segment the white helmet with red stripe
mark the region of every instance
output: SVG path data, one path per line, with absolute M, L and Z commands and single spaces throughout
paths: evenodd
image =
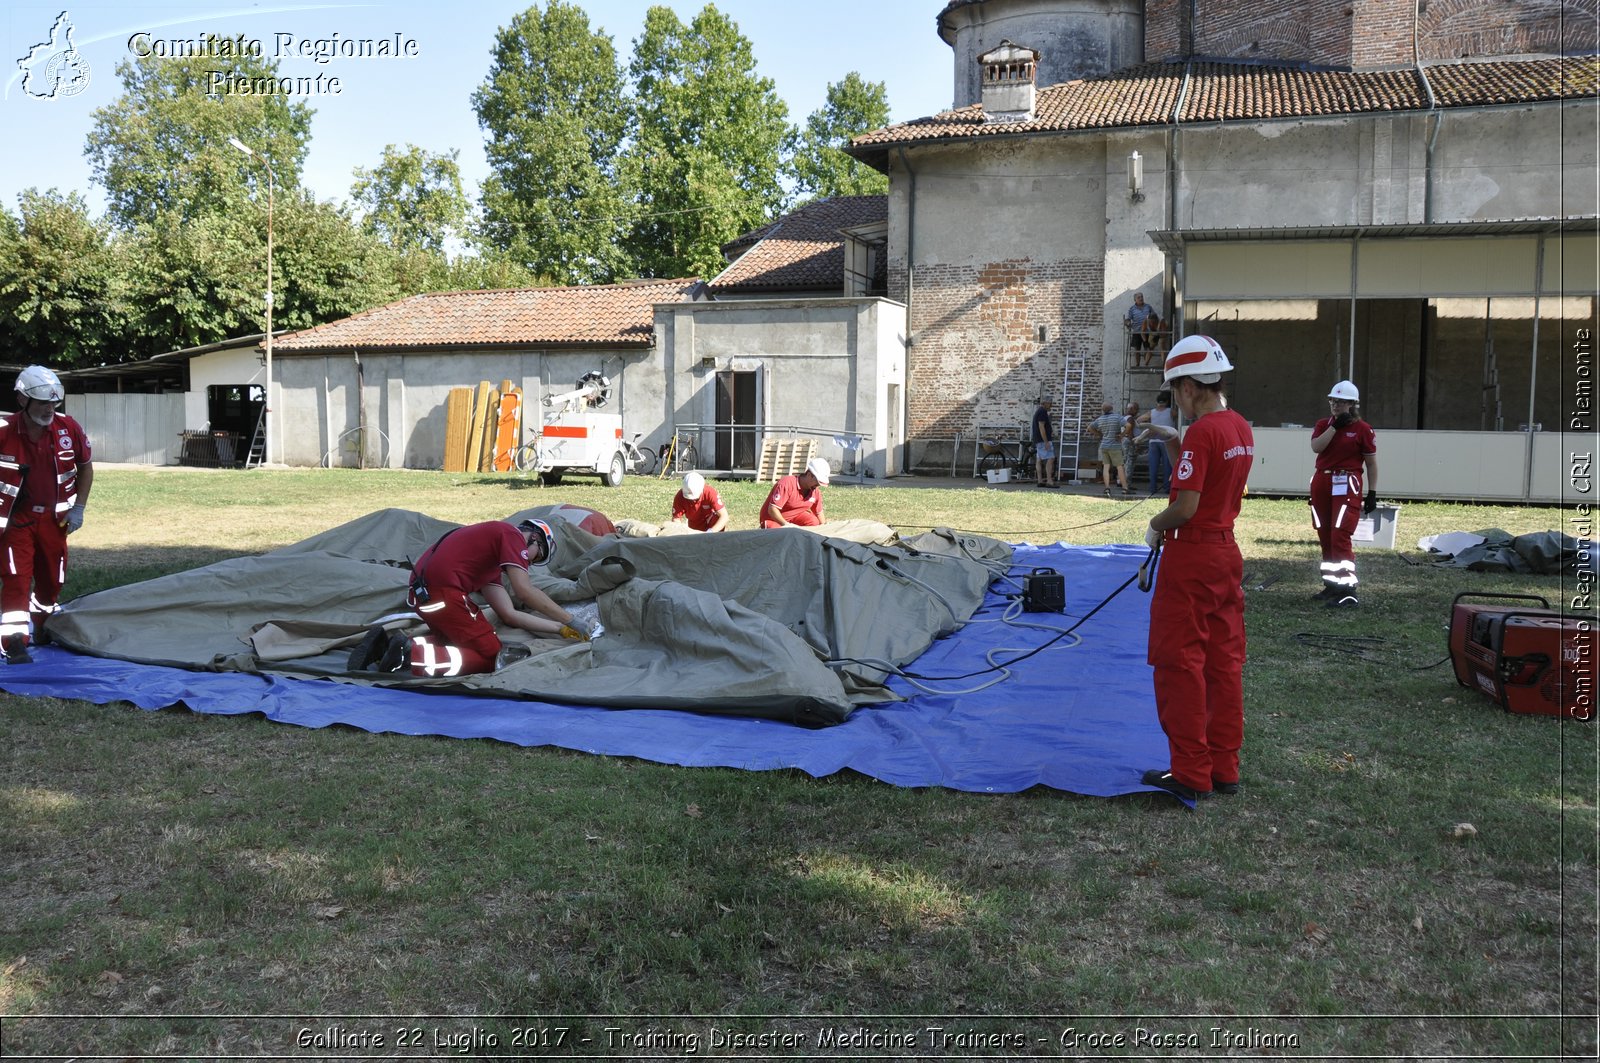
M 1164 366 L 1164 382 L 1169 384 L 1179 377 L 1192 377 L 1200 384 L 1212 384 L 1219 381 L 1221 374 L 1231 371 L 1233 367 L 1220 345 L 1211 337 L 1197 334 L 1185 337 L 1174 345 L 1167 355 Z

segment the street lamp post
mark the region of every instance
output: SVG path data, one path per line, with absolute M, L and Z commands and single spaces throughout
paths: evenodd
M 253 150 L 236 137 L 229 137 L 228 144 L 251 158 L 260 158 L 266 169 L 268 177 L 267 272 L 265 298 L 265 378 L 264 397 L 265 435 L 263 456 L 266 463 L 273 464 L 272 452 L 276 439 L 272 421 L 273 343 L 272 317 L 274 308 L 273 287 L 273 198 L 275 177 L 269 157 Z

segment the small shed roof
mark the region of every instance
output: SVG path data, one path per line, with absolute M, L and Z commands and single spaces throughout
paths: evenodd
M 289 355 L 312 352 L 391 349 L 517 347 L 536 345 L 647 348 L 653 344 L 653 308 L 656 304 L 692 300 L 703 286 L 696 278 L 665 280 L 644 280 L 592 286 L 434 292 L 411 296 L 346 318 L 290 334 L 275 341 L 275 352 Z
M 706 284 L 711 293 L 843 290 L 845 264 L 844 247 L 846 231 L 887 222 L 887 196 L 865 195 L 816 200 L 763 227 L 735 238 L 723 246 L 724 253 L 737 256 L 723 272 Z

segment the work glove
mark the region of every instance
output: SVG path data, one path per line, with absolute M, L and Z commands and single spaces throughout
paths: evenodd
M 1371 489 L 1366 493 L 1362 510 L 1363 514 L 1370 514 L 1374 512 L 1378 504 L 1376 489 Z
M 565 624 L 560 628 L 559 634 L 562 638 L 577 641 L 587 642 L 590 641 L 589 636 L 571 625 Z
M 65 518 L 65 529 L 68 534 L 75 532 L 82 527 L 86 510 L 82 504 L 76 504 L 69 509 Z
M 1355 419 L 1354 415 L 1347 411 L 1339 413 L 1334 419 L 1333 426 L 1336 430 L 1341 430 L 1353 423 Z
M 1151 526 L 1147 526 L 1145 539 L 1148 547 L 1153 550 L 1160 549 L 1163 539 L 1163 532 Z

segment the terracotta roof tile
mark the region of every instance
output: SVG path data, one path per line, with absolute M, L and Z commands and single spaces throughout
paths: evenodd
M 844 280 L 844 239 L 841 229 L 887 221 L 887 196 L 878 195 L 831 198 L 813 202 L 753 232 L 744 234 L 723 246 L 728 253 L 749 246 L 729 267 L 706 284 L 712 292 L 842 289 Z
M 435 292 L 417 295 L 277 339 L 274 348 L 285 353 L 349 349 L 526 346 L 534 344 L 648 347 L 653 341 L 653 304 L 690 300 L 701 282 L 691 279 L 640 281 L 601 286 Z
M 860 157 L 880 160 L 893 145 L 972 137 L 1136 127 L 1169 122 L 1184 84 L 1184 63 L 1146 63 L 1104 75 L 1038 89 L 1034 117 L 1029 121 L 986 123 L 980 104 L 869 132 L 854 139 L 850 152 Z M 1414 70 L 1336 71 L 1265 65 L 1195 62 L 1179 121 L 1197 123 L 1347 115 L 1428 108 L 1427 90 Z M 1525 103 L 1593 97 L 1600 89 L 1600 56 L 1432 64 L 1425 69 L 1439 103 L 1446 107 Z

